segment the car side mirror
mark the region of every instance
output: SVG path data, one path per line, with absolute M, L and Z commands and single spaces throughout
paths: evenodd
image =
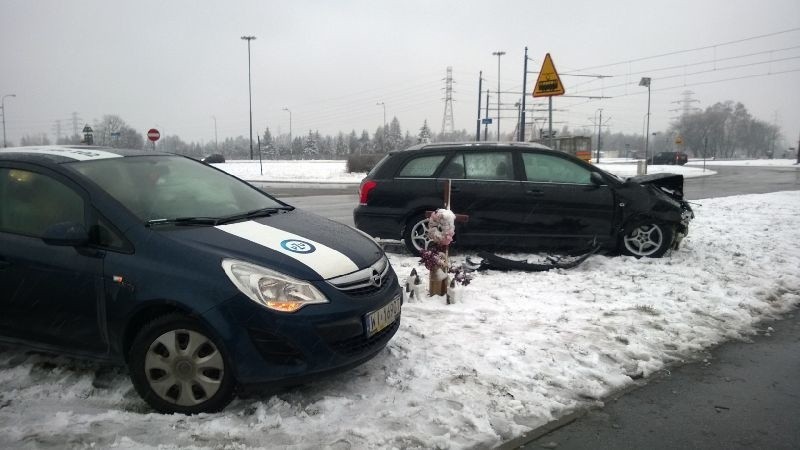
M 72 246 L 74 247 L 86 245 L 89 241 L 89 234 L 84 225 L 74 222 L 62 222 L 53 225 L 47 228 L 42 235 L 42 239 L 46 244 L 56 246 Z
M 596 172 L 591 172 L 590 179 L 590 180 L 594 185 L 599 186 L 607 184 L 605 180 L 600 173 Z

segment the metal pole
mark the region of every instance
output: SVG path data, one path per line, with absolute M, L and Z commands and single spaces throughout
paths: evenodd
M 703 172 L 707 171 L 706 170 L 706 166 L 707 148 L 707 136 L 704 136 L 704 142 L 703 161 Z
M 800 138 L 798 138 L 797 156 L 797 160 L 796 164 L 800 165 Z M 5 115 L 5 111 L 4 109 L 4 113 Z
M 501 57 L 507 53 L 503 51 L 498 51 L 491 54 L 498 56 L 498 81 L 497 98 L 498 96 L 497 103 L 497 139 L 498 143 L 501 139 L 500 134 L 500 103 L 501 99 L 500 95 L 501 91 L 500 84 L 500 61 Z
M 263 170 L 262 155 L 261 150 L 260 135 L 257 135 L 258 147 L 259 160 L 260 172 L 262 176 L 263 174 Z
M 287 107 L 284 107 L 283 110 L 288 112 L 289 114 L 289 148 L 290 160 L 292 157 L 293 152 L 292 149 L 293 142 L 292 139 L 292 114 L 291 110 Z
M 490 91 L 491 90 L 487 89 L 486 97 L 485 114 L 485 119 L 488 119 L 488 112 L 490 95 Z M 488 120 L 487 120 L 484 125 L 484 141 L 487 141 L 488 129 Z
M 480 124 L 481 120 L 480 116 L 481 112 L 481 105 L 482 83 L 482 70 L 479 73 L 479 79 L 478 102 L 478 107 L 476 125 L 476 142 L 480 141 Z
M 549 109 L 548 107 L 549 113 L 548 135 L 548 146 L 552 148 L 553 146 L 553 141 L 552 120 L 552 96 L 548 96 L 549 102 Z
M 385 153 L 386 133 L 386 111 L 385 102 L 379 102 L 375 104 L 383 107 L 383 132 L 382 149 L 382 153 Z
M 524 62 L 523 81 L 523 93 L 520 124 L 519 137 L 519 142 L 525 142 L 526 103 L 527 75 L 528 49 L 527 45 L 525 48 Z
M 648 96 L 647 119 L 646 137 L 645 154 L 645 163 L 644 167 L 645 167 L 644 173 L 647 174 L 647 170 L 649 149 L 649 137 L 650 115 L 650 111 L 651 91 L 650 84 L 649 81 L 647 85 L 648 89 Z
M 217 120 L 215 116 L 211 116 L 214 121 L 215 141 L 215 150 L 217 153 L 219 152 L 218 145 L 217 124 Z
M 599 108 L 598 134 L 597 143 L 596 164 L 600 164 L 600 158 L 601 138 L 602 116 L 602 114 L 603 109 Z
M 2 109 L 3 117 L 3 148 L 7 148 L 6 135 L 6 110 L 4 105 L 4 101 L 6 97 L 16 97 L 16 95 L 14 94 L 8 94 L 3 96 L 0 100 L 0 109 Z
M 241 39 L 246 40 L 248 49 L 248 81 L 249 103 L 249 111 L 250 149 L 250 159 L 252 160 L 254 157 L 253 150 L 252 127 L 252 102 L 251 79 L 251 62 L 250 41 L 256 39 L 254 36 L 242 36 Z

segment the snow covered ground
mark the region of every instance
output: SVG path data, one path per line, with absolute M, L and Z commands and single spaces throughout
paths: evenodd
M 367 173 L 346 173 L 346 162 L 342 160 L 297 160 L 289 161 L 285 160 L 269 161 L 265 160 L 260 167 L 259 161 L 252 161 L 242 160 L 213 165 L 244 180 L 253 181 L 287 181 L 320 183 L 358 183 L 365 177 Z M 700 168 L 681 166 L 649 166 L 648 173 L 660 173 L 665 172 L 683 174 L 685 178 L 713 175 L 715 172 L 708 170 L 704 171 Z M 602 163 L 597 166 L 602 169 L 622 177 L 636 176 L 636 164 L 630 160 L 608 160 L 608 163 Z
M 329 182 L 360 183 L 367 173 L 346 173 L 346 161 L 342 160 L 266 160 L 260 165 L 258 161 L 239 160 L 218 164 L 212 164 L 216 167 L 244 180 L 253 181 L 289 181 L 312 182 Z
M 701 200 L 695 207 L 697 216 L 681 249 L 660 260 L 594 256 L 576 269 L 546 273 L 482 272 L 465 288 L 463 302 L 449 306 L 439 297 L 404 305 L 401 328 L 385 350 L 367 364 L 327 379 L 276 393 L 236 401 L 222 413 L 192 417 L 152 414 L 135 393 L 123 370 L 6 349 L 0 350 L 0 447 L 232 448 L 265 447 L 356 449 L 367 448 L 459 448 L 492 446 L 586 405 L 599 403 L 604 396 L 719 342 L 744 338 L 771 325 L 759 323 L 788 311 L 800 303 L 800 191 Z M 414 257 L 390 255 L 402 281 L 418 263 Z

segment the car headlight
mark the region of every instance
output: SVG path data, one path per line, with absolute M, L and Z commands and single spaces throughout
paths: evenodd
M 256 303 L 277 311 L 292 313 L 307 305 L 312 304 L 328 303 L 328 299 L 317 289 L 309 283 L 257 265 L 233 259 L 223 259 L 222 267 L 229 278 L 240 291 Z

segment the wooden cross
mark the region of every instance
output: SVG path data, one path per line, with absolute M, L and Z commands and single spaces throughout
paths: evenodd
M 450 210 L 451 202 L 451 197 L 452 179 L 445 179 L 444 200 L 444 209 Z M 446 294 L 447 290 L 446 279 L 441 282 L 441 286 L 435 286 L 432 280 L 430 284 L 430 294 L 441 295 Z M 455 214 L 455 222 L 460 223 L 468 222 L 469 218 L 469 215 L 463 214 Z M 448 268 L 450 264 L 449 259 L 449 245 L 447 245 L 444 250 L 445 256 L 445 263 Z M 433 213 L 433 211 L 426 211 L 425 215 L 428 219 Z

